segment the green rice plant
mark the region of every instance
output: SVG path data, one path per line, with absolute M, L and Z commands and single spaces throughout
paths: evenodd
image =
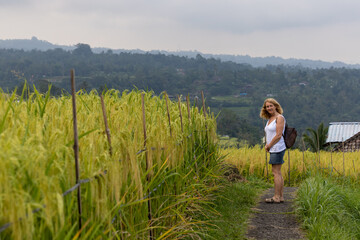
M 347 187 L 338 185 L 330 179 L 318 177 L 308 179 L 301 184 L 297 193 L 298 196 L 296 201 L 297 209 L 297 213 L 301 218 L 303 227 L 305 228 L 309 239 L 360 239 L 360 229 L 359 225 L 360 221 L 360 205 L 358 201 L 360 194 L 360 188 Z
M 182 103 L 183 127 L 179 118 L 179 106 L 174 102 L 169 103 L 170 126 L 167 118 L 165 96 L 154 96 L 152 92 L 130 91 L 120 92 L 113 90 L 103 93 L 112 141 L 113 154 L 109 154 L 109 146 L 103 125 L 103 121 L 100 99 L 96 91 L 85 93 L 81 91 L 77 93 L 77 115 L 79 138 L 79 153 L 80 179 L 87 180 L 81 185 L 82 219 L 82 229 L 78 229 L 77 201 L 75 192 L 65 192 L 75 185 L 76 180 L 75 173 L 72 105 L 70 96 L 64 95 L 58 98 L 52 98 L 47 94 L 43 95 L 36 91 L 17 101 L 15 94 L 7 95 L 0 93 L 0 119 L 1 123 L 0 142 L 0 227 L 7 223 L 12 224 L 0 234 L 1 239 L 42 239 L 99 238 L 138 239 L 149 238 L 150 231 L 156 239 L 169 239 L 189 237 L 199 238 L 200 226 L 204 223 L 193 217 L 203 211 L 202 205 L 207 203 L 213 190 L 217 188 L 218 168 L 220 160 L 216 143 L 216 122 L 212 115 L 206 117 L 196 107 L 192 107 L 188 117 L 186 105 Z M 141 95 L 144 94 L 147 137 L 144 140 Z

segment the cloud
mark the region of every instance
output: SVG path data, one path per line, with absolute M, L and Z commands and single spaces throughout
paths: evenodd
M 130 27 L 140 28 L 144 26 L 155 28 L 166 26 L 201 29 L 209 31 L 226 32 L 237 34 L 245 34 L 258 31 L 273 31 L 287 29 L 324 26 L 341 22 L 349 22 L 359 20 L 360 16 L 357 12 L 360 7 L 360 1 L 350 0 L 304 0 L 300 1 L 296 0 L 195 0 L 100 0 L 59 0 L 55 1 L 35 0 L 20 0 L 8 1 L 0 0 L 0 3 L 16 5 L 32 5 L 27 10 L 36 12 L 40 14 L 54 13 L 66 17 L 80 16 L 89 18 L 89 22 L 120 23 L 125 23 Z
M 0 0 L 0 7 L 18 7 L 31 5 L 29 4 L 33 1 L 31 0 Z
M 302 57 L 305 52 L 312 56 L 318 57 L 327 50 L 329 54 L 334 53 L 333 58 L 340 57 L 340 53 L 350 55 L 350 48 L 355 49 L 360 38 L 357 33 L 360 23 L 360 15 L 358 11 L 360 7 L 360 1 L 355 0 L 243 0 L 93 0 L 0 0 L 0 38 L 19 38 L 36 36 L 40 39 L 47 40 L 55 43 L 72 45 L 79 42 L 88 43 L 93 47 L 98 46 L 117 48 L 138 48 L 148 50 L 154 49 L 173 50 L 199 50 L 209 53 L 223 53 L 267 55 L 294 56 L 297 50 Z M 338 47 L 340 40 L 344 42 L 344 46 Z M 328 47 L 334 49 L 324 49 L 324 45 Z M 318 50 L 318 55 L 312 55 Z M 354 55 L 353 59 L 358 57 Z
M 156 27 L 160 20 L 167 21 L 175 26 L 179 26 L 243 34 L 256 31 L 270 31 L 288 28 L 293 28 L 325 26 L 331 24 L 342 22 L 350 22 L 355 20 L 359 20 L 360 16 L 357 11 L 360 7 L 360 2 L 352 0 L 334 1 L 336 0 L 305 0 L 301 1 L 287 0 L 205 0 L 142 0 L 124 1 L 106 0 L 100 1 L 96 0 L 79 0 L 75 1 L 65 1 L 60 11 L 81 15 L 100 16 L 104 18 L 127 19 L 138 19 L 139 21 L 131 21 L 127 23 L 134 26 L 138 24 L 147 24 Z

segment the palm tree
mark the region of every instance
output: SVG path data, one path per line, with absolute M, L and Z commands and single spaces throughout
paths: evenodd
M 321 123 L 320 124 L 317 129 L 318 130 L 311 129 L 313 128 L 309 128 L 305 129 L 310 133 L 308 134 L 303 134 L 303 139 L 309 148 L 310 146 L 310 151 L 316 152 L 320 150 L 322 150 L 326 148 L 324 145 L 325 145 L 328 131 L 328 127 L 324 127 L 324 125 L 325 124 Z

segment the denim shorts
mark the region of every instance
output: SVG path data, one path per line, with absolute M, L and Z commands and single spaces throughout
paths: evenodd
M 283 164 L 284 162 L 283 158 L 286 150 L 283 150 L 283 151 L 275 153 L 270 153 L 270 157 L 269 164 Z

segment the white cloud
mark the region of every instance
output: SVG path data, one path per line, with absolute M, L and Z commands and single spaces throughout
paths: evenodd
M 259 56 L 273 55 L 287 57 L 298 57 L 341 60 L 346 61 L 356 61 L 358 54 L 351 56 L 351 48 L 355 53 L 360 37 L 358 33 L 360 18 L 358 11 L 360 7 L 360 1 L 348 0 L 241 0 L 111 0 L 16 0 L 7 1 L 0 0 L 0 38 L 29 38 L 33 36 L 56 43 L 71 45 L 81 42 L 88 43 L 92 46 L 100 46 L 116 48 L 138 48 L 148 50 L 154 49 L 175 50 L 199 50 L 209 53 L 255 54 Z

